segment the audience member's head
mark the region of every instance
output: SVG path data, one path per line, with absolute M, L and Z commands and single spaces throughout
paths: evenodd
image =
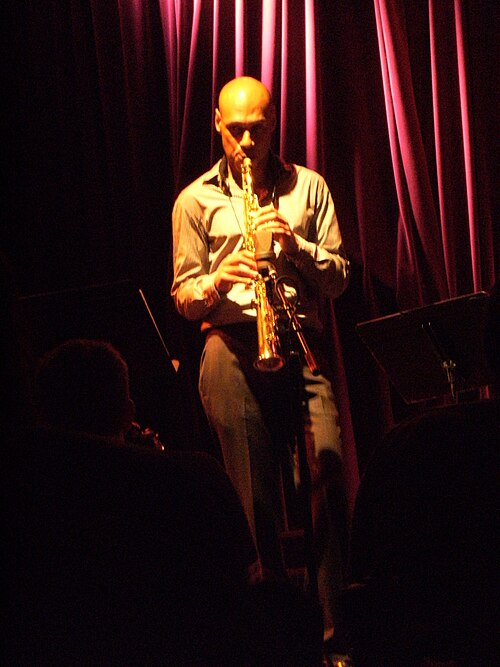
M 134 414 L 134 406 L 129 393 L 129 377 L 127 364 L 119 352 L 109 342 L 80 339 L 76 339 L 64 342 L 46 354 L 41 360 L 35 380 L 36 403 L 38 420 L 41 425 L 90 433 L 103 436 L 122 437 L 130 427 Z

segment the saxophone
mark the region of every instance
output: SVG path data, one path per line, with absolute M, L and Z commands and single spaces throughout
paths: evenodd
M 258 355 L 253 365 L 257 370 L 271 372 L 279 370 L 284 364 L 284 360 L 280 353 L 279 337 L 277 331 L 278 317 L 272 305 L 272 301 L 275 273 L 266 269 L 259 272 L 258 278 L 254 281 L 255 295 L 255 300 L 258 340 Z M 242 164 L 242 184 L 244 208 L 244 222 L 245 230 L 244 247 L 255 254 L 255 218 L 259 208 L 258 199 L 254 191 L 250 158 L 244 158 Z

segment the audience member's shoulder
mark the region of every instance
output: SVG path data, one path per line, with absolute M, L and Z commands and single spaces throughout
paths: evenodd
M 197 487 L 213 494 L 234 495 L 234 490 L 222 466 L 212 455 L 199 451 L 184 451 L 172 449 L 159 450 L 152 446 L 134 444 L 111 436 L 104 436 L 54 427 L 38 427 L 19 432 L 18 437 L 11 447 L 9 461 L 25 474 L 56 474 L 90 474 L 95 468 L 101 477 L 108 473 L 110 481 L 120 479 L 125 483 L 128 478 L 133 478 L 136 485 L 158 486 L 166 494 L 174 487 L 181 492 Z
M 25 460 L 29 456 L 35 459 L 59 458 L 63 453 L 65 461 L 81 459 L 82 463 L 88 463 L 96 458 L 110 466 L 119 465 L 122 469 L 128 467 L 138 475 L 140 471 L 150 473 L 159 478 L 164 476 L 173 477 L 178 483 L 189 480 L 192 484 L 195 480 L 211 487 L 233 490 L 228 477 L 219 461 L 212 455 L 202 451 L 167 448 L 161 450 L 149 445 L 141 445 L 118 438 L 53 427 L 38 427 L 21 433 L 17 446 L 18 456 Z
M 427 465 L 432 465 L 437 468 L 451 458 L 465 460 L 474 453 L 478 464 L 493 461 L 498 454 L 498 448 L 500 441 L 500 404 L 498 400 L 478 400 L 429 409 L 400 423 L 388 432 L 371 454 L 363 476 L 365 487 L 369 479 L 380 480 L 383 471 L 383 476 L 399 476 L 403 469 Z
M 500 426 L 500 401 L 491 399 L 466 402 L 437 407 L 427 410 L 418 415 L 403 421 L 388 433 L 385 438 L 386 445 L 395 445 L 399 440 L 411 437 L 418 438 L 424 435 L 429 436 L 433 434 L 437 437 L 444 436 L 445 439 L 456 438 L 461 439 L 465 437 L 472 431 L 482 434 L 489 440 L 489 435 L 498 434 Z
M 158 450 L 152 447 L 126 443 L 115 438 L 51 428 L 37 428 L 28 431 L 20 438 L 11 458 L 10 477 L 19 489 L 32 489 L 45 498 L 52 495 L 51 489 L 59 489 L 58 506 L 66 503 L 72 507 L 79 497 L 89 498 L 96 505 L 107 503 L 126 512 L 131 510 L 137 515 L 141 513 L 151 521 L 153 516 L 186 517 L 192 525 L 197 525 L 201 534 L 210 529 L 218 539 L 228 541 L 232 531 L 239 562 L 243 559 L 248 565 L 256 559 L 247 522 L 237 494 L 222 466 L 212 455 L 199 451 Z M 13 490 L 16 496 L 23 492 Z

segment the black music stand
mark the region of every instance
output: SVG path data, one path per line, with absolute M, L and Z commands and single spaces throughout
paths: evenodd
M 88 286 L 60 291 L 29 295 L 21 298 L 21 306 L 28 329 L 29 342 L 34 356 L 39 357 L 63 341 L 74 338 L 83 338 L 107 340 L 123 355 L 129 366 L 131 394 L 137 409 L 137 419 L 142 427 L 149 427 L 159 432 L 167 445 L 171 433 L 179 432 L 181 410 L 178 403 L 180 394 L 175 361 L 171 357 L 142 290 L 135 287 L 130 280 Z
M 486 387 L 492 380 L 492 373 L 488 367 L 483 343 L 489 298 L 487 292 L 479 292 L 360 323 L 356 327 L 357 332 L 407 404 L 431 399 L 442 398 L 449 395 L 456 401 L 458 392 Z

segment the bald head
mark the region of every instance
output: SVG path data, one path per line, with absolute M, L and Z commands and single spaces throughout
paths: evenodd
M 268 109 L 272 103 L 270 93 L 264 84 L 256 79 L 246 76 L 242 76 L 229 81 L 221 90 L 219 96 L 219 109 L 222 114 L 235 108 L 246 109 L 250 107 L 258 107 L 261 109 Z
M 242 158 L 248 157 L 252 160 L 254 173 L 257 178 L 264 174 L 269 157 L 272 137 L 276 124 L 276 111 L 269 91 L 263 83 L 251 77 L 243 76 L 229 81 L 221 90 L 219 96 L 219 105 L 215 112 L 215 127 L 221 135 L 223 148 L 228 161 L 229 168 L 236 181 L 236 175 L 240 174 Z

